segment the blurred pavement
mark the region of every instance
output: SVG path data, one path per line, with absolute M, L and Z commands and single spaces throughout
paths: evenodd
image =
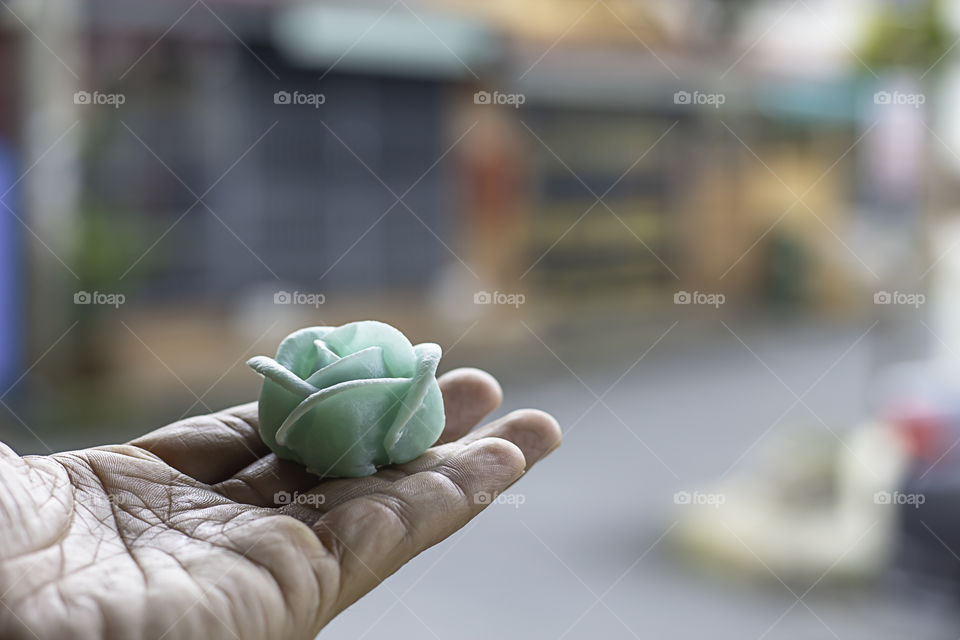
M 873 321 L 840 326 L 809 326 L 771 330 L 761 325 L 729 325 L 756 357 L 725 328 L 705 335 L 701 329 L 678 325 L 604 397 L 605 409 L 584 386 L 601 395 L 650 345 L 638 344 L 603 371 L 569 365 L 584 384 L 553 358 L 553 373 L 527 383 L 507 383 L 504 411 L 528 406 L 543 407 L 557 416 L 567 434 L 563 447 L 510 492 L 522 496 L 523 504 L 496 503 L 463 531 L 424 554 L 334 621 L 322 637 L 477 638 L 504 637 L 551 638 L 831 638 L 856 639 L 956 637 L 956 624 L 931 602 L 926 609 L 892 600 L 883 591 L 832 584 L 829 574 L 798 601 L 811 585 L 782 584 L 772 576 L 760 582 L 729 572 L 705 576 L 703 567 L 675 557 L 669 543 L 674 519 L 673 491 L 696 486 L 725 472 L 795 400 L 787 385 L 838 434 L 844 432 L 862 413 L 866 381 L 873 367 L 877 343 L 890 340 L 878 326 L 862 337 Z M 795 427 L 827 430 L 800 404 L 762 438 Z M 803 393 L 833 365 L 806 397 Z M 747 465 L 756 447 L 740 461 Z

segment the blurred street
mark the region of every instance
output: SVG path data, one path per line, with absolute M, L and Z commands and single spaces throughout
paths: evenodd
M 892 338 L 870 321 L 839 326 L 809 325 L 773 328 L 767 323 L 743 323 L 730 326 L 754 354 L 723 326 L 686 328 L 680 323 L 605 395 L 606 391 L 652 343 L 635 344 L 605 371 L 568 361 L 573 374 L 549 355 L 543 364 L 551 369 L 524 385 L 522 369 L 511 372 L 504 411 L 527 406 L 549 407 L 567 431 L 562 449 L 510 492 L 524 497 L 523 504 L 499 503 L 465 530 L 422 556 L 340 617 L 328 630 L 333 637 L 370 637 L 389 632 L 405 637 L 486 637 L 575 638 L 683 637 L 801 639 L 826 636 L 847 639 L 954 637 L 953 606 L 927 594 L 920 601 L 900 602 L 879 588 L 866 589 L 830 578 L 800 584 L 768 574 L 757 582 L 717 566 L 705 580 L 695 560 L 670 546 L 676 520 L 673 492 L 700 485 L 735 468 L 766 439 L 797 429 L 833 436 L 810 412 L 814 412 L 841 437 L 859 418 L 878 345 Z M 807 403 L 784 413 L 795 401 L 789 387 Z M 587 386 L 605 403 L 591 408 L 596 399 Z

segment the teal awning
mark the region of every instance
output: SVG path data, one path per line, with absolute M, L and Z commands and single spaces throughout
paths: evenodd
M 416 15 L 401 3 L 376 9 L 325 4 L 304 4 L 282 11 L 274 26 L 274 35 L 278 49 L 296 63 L 305 66 L 324 68 L 335 65 L 338 70 L 449 78 L 472 76 L 471 69 L 489 64 L 499 52 L 492 31 L 477 21 L 418 9 Z

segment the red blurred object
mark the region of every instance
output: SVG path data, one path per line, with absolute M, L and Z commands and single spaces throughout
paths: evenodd
M 946 436 L 949 429 L 949 421 L 946 415 L 928 404 L 917 400 L 902 400 L 891 405 L 883 411 L 881 417 L 894 426 L 896 431 L 902 438 L 909 455 L 916 460 L 936 460 L 944 455 L 950 445 Z

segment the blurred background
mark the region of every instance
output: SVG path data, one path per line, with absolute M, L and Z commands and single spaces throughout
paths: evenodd
M 281 338 L 298 327 L 376 318 L 445 348 L 442 370 L 470 364 L 488 369 L 503 381 L 506 410 L 535 405 L 556 414 L 565 431 L 564 447 L 465 529 L 423 555 L 329 625 L 322 637 L 737 638 L 948 638 L 960 634 L 955 613 L 960 579 L 960 250 L 960 54 L 960 8 L 931 0 L 486 0 L 123 2 L 119 0 L 5 0 L 0 17 L 0 438 L 24 455 L 116 442 L 183 417 L 254 399 L 261 383 L 243 361 L 275 350 Z

